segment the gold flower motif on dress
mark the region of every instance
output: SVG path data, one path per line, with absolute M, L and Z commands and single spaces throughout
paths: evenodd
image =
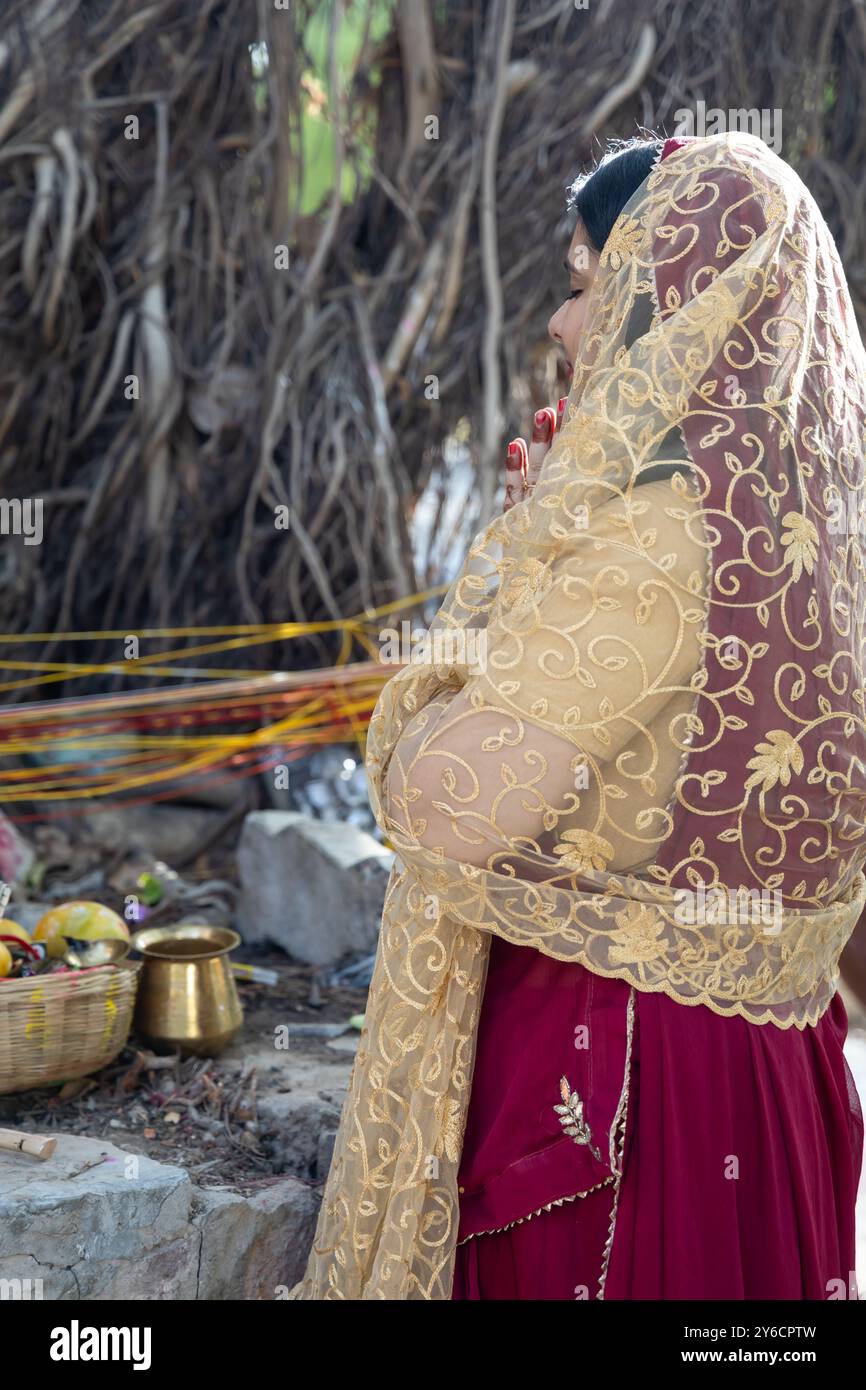
M 562 835 L 562 841 L 555 846 L 553 853 L 561 857 L 563 866 L 578 872 L 586 872 L 590 870 L 604 870 L 608 861 L 613 857 L 614 851 L 613 845 L 605 838 L 592 832 L 576 829 L 564 831 Z
M 782 519 L 782 526 L 787 533 L 782 536 L 782 543 L 786 548 L 785 563 L 792 565 L 792 578 L 797 581 L 805 567 L 808 574 L 812 575 L 814 563 L 818 553 L 818 533 L 813 523 L 799 512 L 789 512 Z
M 590 1128 L 584 1117 L 584 1103 L 576 1091 L 572 1091 L 567 1079 L 564 1075 L 560 1080 L 560 1094 L 563 1102 L 553 1107 L 558 1116 L 565 1134 L 573 1138 L 575 1143 L 587 1146 L 596 1158 L 601 1162 L 601 1157 L 598 1148 L 592 1145 Z
M 642 903 L 630 903 L 614 916 L 619 929 L 610 933 L 611 945 L 609 951 L 609 959 L 612 964 L 629 964 L 656 960 L 665 953 L 665 943 L 661 938 L 664 928 L 663 920 L 647 905 Z
M 460 1158 L 462 1134 L 460 1105 L 456 1099 L 440 1096 L 435 1101 L 435 1114 L 438 1131 L 438 1136 L 434 1155 L 439 1156 L 443 1151 L 450 1162 L 457 1162 Z
M 516 608 L 539 602 L 547 592 L 550 587 L 549 565 L 528 557 L 513 574 L 502 599 L 503 605 L 508 608 Z
M 768 791 L 780 781 L 785 787 L 789 784 L 792 770 L 797 773 L 803 772 L 804 756 L 799 743 L 786 731 L 774 730 L 767 733 L 765 742 L 757 743 L 755 751 L 757 756 L 749 760 L 746 766 L 754 771 L 745 784 L 746 792 L 759 783 L 763 791 Z
M 615 224 L 606 242 L 600 258 L 600 265 L 610 264 L 613 270 L 619 270 L 636 252 L 644 235 L 642 225 L 633 218 L 623 218 Z

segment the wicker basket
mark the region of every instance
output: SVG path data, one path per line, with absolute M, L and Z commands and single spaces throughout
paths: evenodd
M 118 1056 L 129 1035 L 141 962 L 123 962 L 119 964 L 0 982 L 0 1095 L 79 1078 L 99 1069 Z

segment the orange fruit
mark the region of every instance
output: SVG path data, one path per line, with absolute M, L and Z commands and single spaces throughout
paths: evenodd
M 12 967 L 13 961 L 12 955 L 5 943 L 0 942 L 0 978 L 5 978 L 9 973 Z

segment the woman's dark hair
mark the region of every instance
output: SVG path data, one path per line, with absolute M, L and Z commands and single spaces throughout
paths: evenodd
M 651 135 L 637 136 L 625 141 L 612 141 L 593 170 L 577 177 L 569 188 L 568 207 L 577 212 L 586 229 L 595 250 L 600 253 L 614 224 L 625 205 L 648 176 L 663 146 L 663 140 Z

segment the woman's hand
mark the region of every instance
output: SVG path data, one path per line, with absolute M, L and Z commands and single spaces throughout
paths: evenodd
M 506 481 L 504 511 L 508 511 L 513 506 L 530 495 L 540 473 L 543 462 L 551 446 L 556 432 L 561 426 L 567 396 L 559 400 L 556 413 L 551 406 L 539 410 L 534 416 L 531 440 L 528 449 L 523 437 L 512 440 L 508 447 L 506 459 Z

